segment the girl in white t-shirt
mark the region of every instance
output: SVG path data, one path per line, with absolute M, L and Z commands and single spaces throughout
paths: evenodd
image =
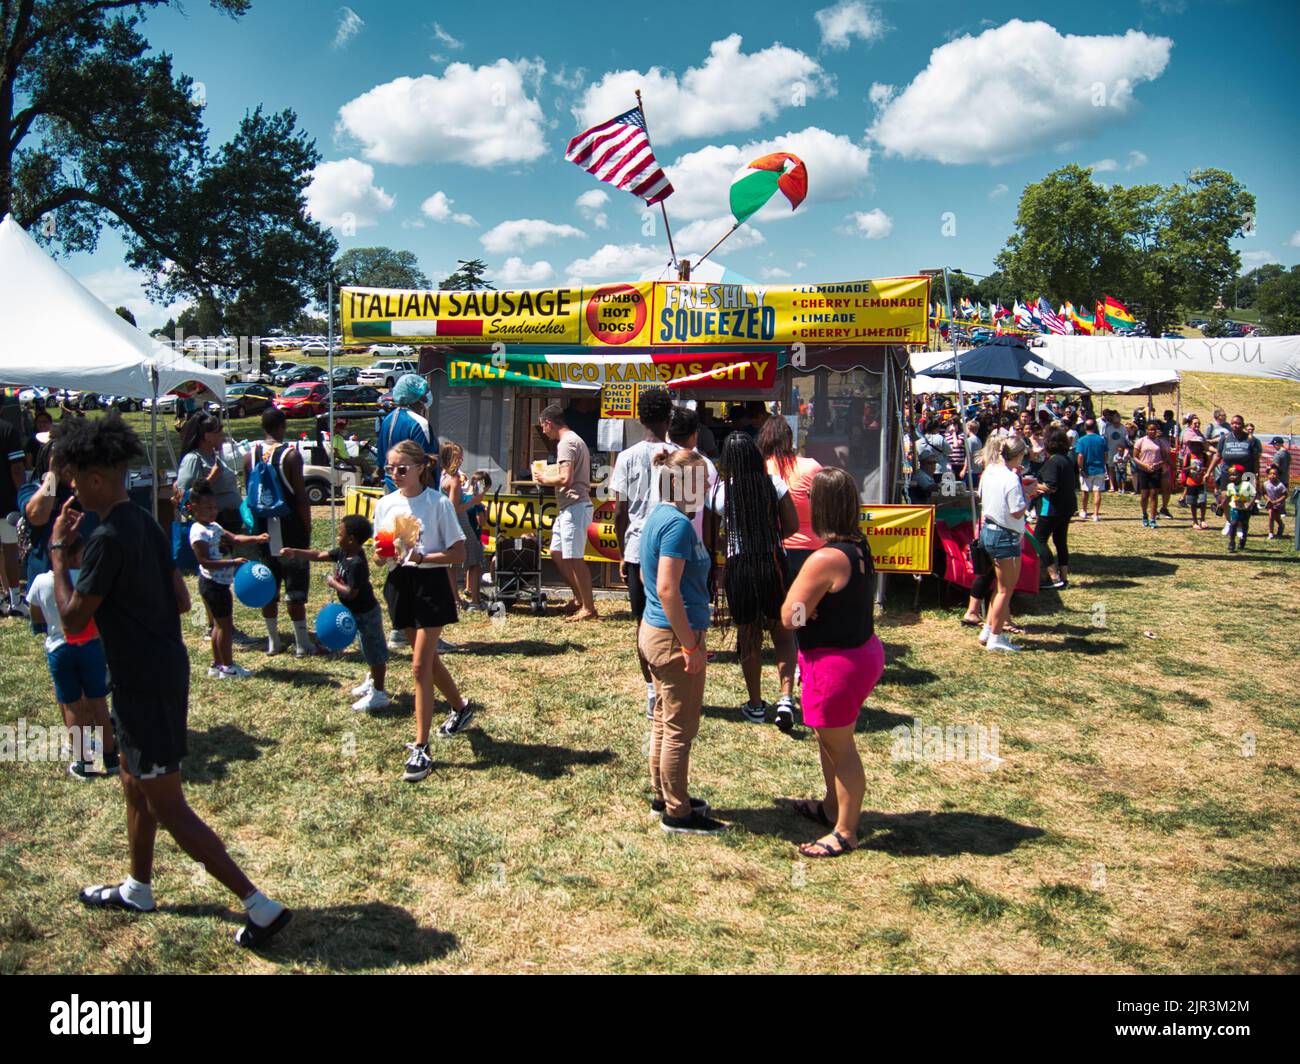
M 1003 635 L 1003 630 L 1009 620 L 1011 599 L 1020 576 L 1022 543 L 1027 505 L 1018 470 L 1024 460 L 1027 448 L 1022 436 L 993 433 L 984 450 L 984 471 L 978 488 L 983 515 L 980 542 L 993 562 L 998 584 L 979 640 L 991 651 L 1017 651 L 1021 649 Z
M 425 483 L 430 472 L 427 455 L 416 442 L 408 440 L 399 442 L 388 453 L 385 471 L 397 488 L 377 502 L 374 517 L 376 555 L 380 564 L 393 563 L 383 592 L 393 628 L 403 630 L 412 649 L 415 678 L 416 742 L 406 746 L 410 752 L 403 778 L 410 783 L 424 779 L 432 769 L 428 743 L 432 721 L 435 686 L 449 702 L 452 710 L 438 732 L 439 738 L 449 738 L 465 730 L 475 714 L 475 707 L 465 702 L 437 650 L 443 626 L 457 621 L 456 598 L 450 579 L 450 567 L 465 562 L 465 537 L 450 499 Z M 418 523 L 418 536 L 412 537 L 413 520 Z

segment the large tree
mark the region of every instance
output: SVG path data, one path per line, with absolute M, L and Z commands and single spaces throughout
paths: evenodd
M 431 283 L 429 277 L 420 269 L 418 259 L 412 252 L 381 247 L 352 248 L 339 257 L 335 265 L 335 275 L 339 283 L 352 286 L 406 289 L 428 289 Z
M 491 289 L 495 287 L 483 278 L 488 268 L 485 262 L 479 258 L 469 260 L 457 260 L 460 268 L 441 282 L 440 289 L 445 290 L 473 290 Z
M 1293 266 L 1290 271 L 1276 273 L 1266 279 L 1259 287 L 1257 302 L 1261 317 L 1261 323 L 1271 336 L 1300 334 L 1300 266 Z
M 0 214 L 8 212 L 55 252 L 93 251 L 105 225 L 119 232 L 127 247 L 127 264 L 147 274 L 151 299 L 209 299 L 218 312 L 218 324 L 232 332 L 251 333 L 291 319 L 309 299 L 320 295 L 337 245 L 332 236 L 303 214 L 303 192 L 320 157 L 290 111 L 268 116 L 257 110 L 245 116 L 234 139 L 213 151 L 202 122 L 203 97 L 189 77 L 174 73 L 170 55 L 153 52 L 139 30 L 145 13 L 166 0 L 0 0 Z M 209 0 L 213 7 L 237 18 L 249 9 L 249 0 Z
M 1027 186 L 1021 196 L 1013 234 L 995 261 L 1011 286 L 1023 299 L 1034 299 L 1043 294 L 1054 304 L 1067 300 L 1087 307 L 1103 287 L 1113 287 L 1118 275 L 1120 238 L 1105 190 L 1092 181 L 1091 169 L 1071 164 L 1048 174 L 1043 180 Z
M 1135 314 L 1145 318 L 1150 335 L 1161 335 L 1167 326 L 1178 321 L 1179 307 L 1198 308 L 1212 305 L 1226 283 L 1236 276 L 1241 260 L 1228 241 L 1242 235 L 1246 220 L 1254 215 L 1255 199 L 1230 173 L 1215 168 L 1191 172 L 1184 183 L 1163 187 L 1155 185 L 1111 188 L 1110 203 L 1123 238 L 1123 262 L 1116 292 Z

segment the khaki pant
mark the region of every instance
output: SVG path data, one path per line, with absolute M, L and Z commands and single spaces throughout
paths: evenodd
M 688 788 L 690 744 L 698 732 L 705 685 L 705 671 L 692 675 L 686 673 L 681 644 L 670 629 L 659 629 L 643 623 L 640 628 L 639 647 L 647 661 L 654 680 L 656 700 L 649 755 L 652 788 L 655 799 L 665 801 L 667 816 L 686 819 L 691 813 Z M 703 646 L 704 633 L 696 632 Z

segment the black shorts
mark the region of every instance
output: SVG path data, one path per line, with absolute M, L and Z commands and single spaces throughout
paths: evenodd
M 181 761 L 187 752 L 186 737 L 188 710 L 188 685 L 182 690 L 167 692 L 124 692 L 117 688 L 113 689 L 111 717 L 124 770 L 136 779 L 150 779 L 179 771 Z
M 1157 490 L 1162 490 L 1165 482 L 1163 470 L 1159 469 L 1153 472 L 1148 472 L 1140 468 L 1135 470 L 1136 487 L 1138 491 Z
M 384 595 L 393 629 L 440 628 L 458 621 L 456 599 L 450 580 L 450 570 L 446 568 L 422 568 L 404 565 L 393 570 L 386 581 Z
M 786 548 L 787 565 L 786 580 L 786 590 L 790 588 L 802 567 L 815 551 L 810 549 L 794 549 Z
M 233 599 L 231 585 L 216 582 L 200 574 L 199 579 L 199 593 L 209 612 L 214 620 L 223 620 L 233 617 Z
M 643 583 L 641 577 L 641 567 L 639 563 L 626 563 L 626 580 L 631 610 L 636 621 L 640 622 L 643 616 L 646 605 L 646 597 Z

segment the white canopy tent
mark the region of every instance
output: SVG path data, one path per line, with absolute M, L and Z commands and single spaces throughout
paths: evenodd
M 80 390 L 143 399 L 166 394 L 190 381 L 200 383 L 220 399 L 225 394 L 224 376 L 218 371 L 204 366 L 156 341 L 117 315 L 44 252 L 8 214 L 0 226 L 0 383 Z
M 0 383 L 86 391 L 153 400 L 151 435 L 151 470 L 157 471 L 157 397 L 194 382 L 223 399 L 226 386 L 222 372 L 204 366 L 158 342 L 117 315 L 41 249 L 9 214 L 0 224 Z M 153 511 L 157 517 L 157 488 L 152 489 Z

